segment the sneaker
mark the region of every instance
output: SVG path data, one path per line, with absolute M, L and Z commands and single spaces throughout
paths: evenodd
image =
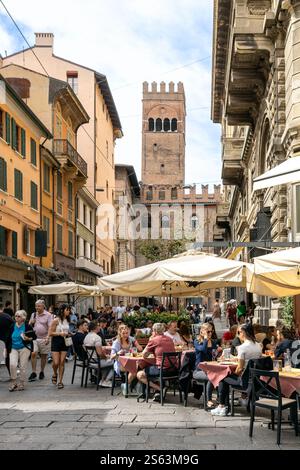
M 112 386 L 112 382 L 104 380 L 100 382 L 100 386 L 106 388 L 111 388 Z
M 30 382 L 32 382 L 36 380 L 37 378 L 37 374 L 34 372 L 32 372 L 28 380 Z
M 44 372 L 41 371 L 39 375 L 39 380 L 43 380 L 45 377 Z
M 73 356 L 69 356 L 68 358 L 67 356 L 67 361 L 69 362 L 73 361 Z
M 160 392 L 155 392 L 155 393 L 152 399 L 153 402 L 160 402 Z
M 227 414 L 227 408 L 225 407 L 219 407 L 221 406 L 218 407 L 213 410 L 211 410 L 211 415 L 216 416 L 226 416 Z

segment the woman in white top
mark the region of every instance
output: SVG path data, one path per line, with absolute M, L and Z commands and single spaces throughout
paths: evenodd
M 234 374 L 232 374 L 220 382 L 219 386 L 220 406 L 211 411 L 212 415 L 221 416 L 226 416 L 227 412 L 226 404 L 229 399 L 230 385 L 237 385 L 245 387 L 246 386 L 242 381 L 242 375 L 250 360 L 255 360 L 261 358 L 262 354 L 262 348 L 260 344 L 256 342 L 252 326 L 249 322 L 248 324 L 240 325 L 238 329 L 238 334 L 242 344 L 237 347 L 238 353 L 238 364 Z
M 63 378 L 66 358 L 69 347 L 66 343 L 66 338 L 70 338 L 70 333 L 69 331 L 71 308 L 69 305 L 63 304 L 59 309 L 57 316 L 51 323 L 49 336 L 52 338 L 51 345 L 51 350 L 53 362 L 52 364 L 53 370 L 52 383 L 56 385 L 58 377 L 57 372 L 59 372 L 59 378 L 58 389 L 64 388 L 63 382 Z
M 175 346 L 180 345 L 184 345 L 184 342 L 180 336 L 180 335 L 177 330 L 178 326 L 177 321 L 172 321 L 166 326 L 168 326 L 168 330 L 164 333 L 164 335 L 172 339 L 174 343 Z

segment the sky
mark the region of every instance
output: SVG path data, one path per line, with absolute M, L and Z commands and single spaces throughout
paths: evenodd
M 212 190 L 214 184 L 220 183 L 221 165 L 220 126 L 211 122 L 211 73 L 213 0 L 53 0 L 49 1 L 33 0 L 4 0 L 4 2 L 30 44 L 34 46 L 34 32 L 53 32 L 55 36 L 54 54 L 92 68 L 106 75 L 118 110 L 124 133 L 123 139 L 117 141 L 115 157 L 117 163 L 125 163 L 134 165 L 139 181 L 141 172 L 142 82 L 184 82 L 187 111 L 186 148 L 186 184 L 209 184 Z M 27 46 L 0 3 L 0 52 L 3 56 L 11 54 Z

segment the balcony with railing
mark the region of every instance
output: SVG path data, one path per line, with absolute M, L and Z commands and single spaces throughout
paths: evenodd
M 76 259 L 76 268 L 79 269 L 87 271 L 96 275 L 100 277 L 102 277 L 104 273 L 103 271 L 103 267 L 95 261 L 89 258 L 82 256 L 81 256 Z
M 59 139 L 55 139 L 53 143 L 53 152 L 55 156 L 60 162 L 70 168 L 75 167 L 78 173 L 78 176 L 82 178 L 87 178 L 88 169 L 85 161 L 73 146 L 72 146 L 68 140 Z

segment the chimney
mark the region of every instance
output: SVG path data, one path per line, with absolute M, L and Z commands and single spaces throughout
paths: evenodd
M 54 34 L 52 33 L 35 33 L 36 40 L 35 41 L 35 46 L 38 47 L 49 47 L 53 48 L 54 42 Z

